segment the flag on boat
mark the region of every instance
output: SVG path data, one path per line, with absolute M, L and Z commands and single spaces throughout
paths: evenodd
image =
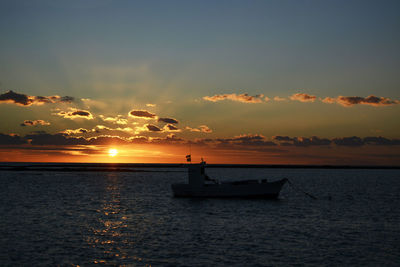
M 190 155 L 186 155 L 186 158 L 187 162 L 191 162 L 191 155 L 189 154 Z

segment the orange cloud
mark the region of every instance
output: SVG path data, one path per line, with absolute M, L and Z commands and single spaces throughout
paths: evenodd
M 1 94 L 0 95 L 0 103 L 8 103 L 15 104 L 20 106 L 24 106 L 39 105 L 50 103 L 58 103 L 65 102 L 69 103 L 75 100 L 74 99 L 73 97 L 67 96 L 62 97 L 57 95 L 51 96 L 30 96 L 25 94 L 17 93 L 11 90 L 5 93 Z
M 144 110 L 132 110 L 129 112 L 129 116 L 137 118 L 152 119 L 156 118 L 156 114 L 154 114 L 148 111 Z
M 146 124 L 142 126 L 137 126 L 135 129 L 135 134 L 139 134 L 143 132 L 163 132 L 163 129 L 162 129 L 155 125 L 151 124 Z
M 316 96 L 310 95 L 303 93 L 296 93 L 289 97 L 290 99 L 294 101 L 307 102 L 314 102 L 316 100 Z
M 90 133 L 88 132 L 92 131 L 84 128 L 80 128 L 76 129 L 67 129 L 63 131 L 59 132 L 67 135 L 72 135 L 81 134 Z
M 166 132 L 181 132 L 181 130 L 174 125 L 172 124 L 168 124 L 164 126 L 163 129 Z
M 121 115 L 117 115 L 116 117 L 107 117 L 103 115 L 99 115 L 99 116 L 102 120 L 106 122 L 110 122 L 114 124 L 125 125 L 128 123 L 128 120 L 123 117 L 125 116 Z
M 322 102 L 327 103 L 336 103 L 341 105 L 345 107 L 350 107 L 354 105 L 360 104 L 365 105 L 369 105 L 377 107 L 393 105 L 398 104 L 400 103 L 400 101 L 396 100 L 392 100 L 388 98 L 373 96 L 375 95 L 371 95 L 367 97 L 351 96 L 338 96 L 337 98 L 333 98 L 327 97 L 321 100 Z
M 203 99 L 207 101 L 216 102 L 224 100 L 228 100 L 245 103 L 262 103 L 264 95 L 262 94 L 251 96 L 246 93 L 237 95 L 238 94 L 232 93 L 234 94 L 223 94 L 211 96 L 204 96 Z
M 286 101 L 288 100 L 285 98 L 283 98 L 278 96 L 276 96 L 272 99 L 275 99 L 273 100 L 279 102 Z
M 50 125 L 50 123 L 46 121 L 42 120 L 25 120 L 24 122 L 19 125 L 24 126 L 34 126 L 41 125 L 45 126 Z
M 150 124 L 146 124 L 148 125 L 145 125 L 148 130 L 148 131 L 153 132 L 160 132 L 163 130 L 161 129 L 157 126 Z
M 81 110 L 74 108 L 69 108 L 69 111 L 61 111 L 57 113 L 53 113 L 53 115 L 57 115 L 65 118 L 73 120 L 75 119 L 79 119 L 83 118 L 84 119 L 91 120 L 94 118 L 92 114 L 89 111 L 85 110 Z
M 179 122 L 179 121 L 173 118 L 158 118 L 158 122 L 163 122 L 171 124 L 178 124 Z
M 316 146 L 327 146 L 331 144 L 332 142 L 331 140 L 324 138 L 320 138 L 316 136 L 313 136 L 309 138 L 307 137 L 294 137 L 292 138 L 288 136 L 273 136 L 273 140 L 278 142 L 282 146 L 297 146 L 301 147 Z
M 197 128 L 192 128 L 188 126 L 187 125 L 186 129 L 192 132 L 199 132 L 208 133 L 212 133 L 212 130 L 206 125 L 201 125 Z

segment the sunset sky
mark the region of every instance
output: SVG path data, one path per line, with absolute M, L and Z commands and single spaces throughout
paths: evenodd
M 99 0 L 67 1 L 38 1 L 0 0 L 0 161 L 49 162 L 183 162 L 190 151 L 195 162 L 202 157 L 210 163 L 301 164 L 400 165 L 400 1 L 123 1 Z

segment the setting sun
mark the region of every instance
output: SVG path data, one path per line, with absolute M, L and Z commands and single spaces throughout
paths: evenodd
M 110 157 L 114 157 L 115 156 L 118 154 L 118 150 L 116 149 L 109 149 L 109 151 L 108 152 Z

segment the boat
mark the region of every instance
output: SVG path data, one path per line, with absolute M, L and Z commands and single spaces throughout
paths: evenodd
M 274 199 L 278 198 L 280 192 L 285 183 L 288 181 L 286 178 L 268 183 L 267 179 L 255 180 L 247 180 L 227 182 L 220 182 L 209 177 L 205 172 L 205 167 L 206 163 L 203 161 L 199 164 L 188 164 L 188 183 L 177 183 L 171 185 L 174 197 L 210 198 L 261 198 Z

